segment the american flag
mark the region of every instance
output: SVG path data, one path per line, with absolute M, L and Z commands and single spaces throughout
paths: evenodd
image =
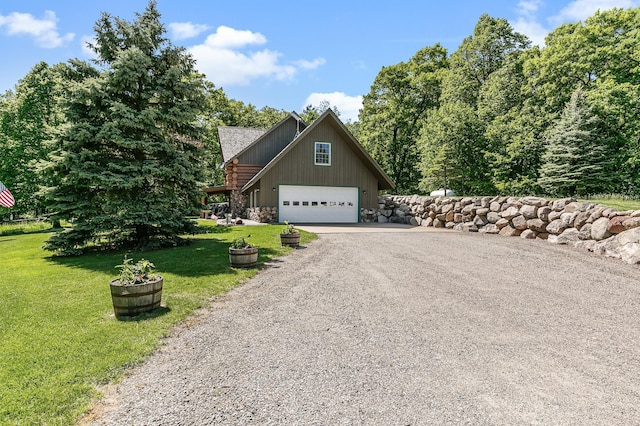
M 14 198 L 10 192 L 4 185 L 1 181 L 0 184 L 0 205 L 6 207 L 6 208 L 10 208 L 14 206 L 15 202 Z

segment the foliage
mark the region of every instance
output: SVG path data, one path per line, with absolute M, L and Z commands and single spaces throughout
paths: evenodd
M 640 109 L 636 106 L 640 95 L 640 52 L 635 48 L 640 42 L 640 34 L 637 29 L 640 18 L 640 8 L 603 10 L 583 22 L 562 25 L 548 35 L 545 47 L 532 47 L 525 36 L 514 31 L 506 20 L 482 15 L 472 33 L 450 57 L 442 57 L 447 66 L 440 70 L 438 84 L 439 96 L 423 114 L 412 114 L 419 91 L 412 85 L 412 77 L 420 73 L 409 71 L 411 61 L 382 68 L 365 100 L 358 136 L 370 153 L 397 182 L 401 193 L 416 190 L 408 180 L 418 179 L 423 192 L 445 185 L 462 194 L 495 192 L 519 195 L 573 191 L 577 193 L 618 191 L 627 194 L 640 194 Z M 563 155 L 570 155 L 559 145 L 548 146 L 552 134 L 558 142 L 559 122 L 576 89 L 582 90 L 589 114 L 595 119 L 589 130 L 589 149 L 576 150 L 575 162 L 581 162 L 580 183 L 574 188 L 556 188 L 549 179 L 552 156 L 559 162 Z M 415 168 L 416 158 L 420 158 L 420 168 Z
M 79 61 L 70 62 L 67 78 L 73 80 L 68 113 L 69 125 L 57 141 L 58 147 L 48 167 L 60 180 L 60 184 L 47 191 L 57 218 L 73 221 L 73 227 L 60 232 L 48 239 L 46 249 L 64 254 L 78 254 L 91 244 L 113 247 L 124 246 L 151 248 L 181 244 L 179 235 L 190 231 L 194 224 L 184 217 L 199 206 L 202 171 L 200 160 L 203 152 L 201 141 L 205 130 L 198 119 L 203 110 L 205 101 L 203 77 L 195 73 L 194 60 L 184 49 L 173 46 L 166 37 L 155 2 L 150 2 L 146 10 L 132 23 L 104 14 L 95 26 L 96 40 L 92 47 L 97 56 L 98 69 Z
M 363 107 L 360 115 L 361 123 L 358 134 L 363 145 L 395 183 L 398 193 L 412 193 L 416 191 L 420 176 L 418 169 L 419 152 L 417 146 L 417 141 L 423 121 L 432 110 L 438 107 L 440 97 L 442 72 L 447 66 L 446 49 L 438 44 L 421 49 L 409 61 L 382 68 L 375 80 L 369 93 L 364 96 Z
M 16 204 L 11 211 L 14 215 L 38 214 L 46 211 L 46 205 L 39 191 L 41 183 L 54 184 L 37 170 L 36 163 L 48 158 L 51 150 L 48 141 L 54 136 L 56 129 L 64 123 L 62 104 L 64 94 L 61 83 L 61 65 L 52 67 L 41 61 L 33 67 L 26 76 L 19 81 L 14 92 L 8 92 L 0 100 L 0 174 L 2 182 L 10 189 L 16 200 Z
M 311 124 L 314 121 L 328 109 L 332 109 L 336 114 L 336 116 L 340 117 L 340 113 L 336 105 L 332 106 L 328 100 L 323 100 L 319 105 L 315 106 L 311 105 L 312 104 L 307 105 L 299 115 L 307 125 Z
M 126 321 L 114 319 L 109 291 L 103 288 L 113 275 L 113 265 L 122 261 L 123 252 L 89 253 L 80 257 L 64 258 L 54 257 L 40 248 L 48 234 L 38 233 L 0 238 L 3 259 L 0 263 L 0 309 L 2 316 L 0 323 L 0 424 L 27 424 L 72 425 L 99 395 L 96 386 L 115 380 L 153 351 L 174 325 L 210 301 L 212 297 L 228 290 L 256 274 L 256 269 L 230 269 L 228 259 L 228 243 L 247 230 L 242 227 L 216 227 L 209 221 L 202 221 L 200 225 L 211 232 L 193 236 L 191 245 L 158 250 L 148 254 L 149 261 L 162 266 L 163 276 L 172 285 L 163 287 L 163 302 L 168 306 Z M 261 246 L 259 263 L 263 264 L 273 258 L 290 252 L 291 248 L 281 246 L 278 237 L 280 226 L 266 225 L 252 228 L 252 239 Z M 303 232 L 301 237 L 308 243 L 314 236 Z
M 146 282 L 155 280 L 158 276 L 152 272 L 155 270 L 155 265 L 151 262 L 145 259 L 141 259 L 134 263 L 132 258 L 130 258 L 125 255 L 122 263 L 116 266 L 116 268 L 120 269 L 120 274 L 118 280 L 119 285 L 127 286 L 144 283 Z
M 607 184 L 608 180 L 611 157 L 606 150 L 607 146 L 606 139 L 599 134 L 599 119 L 592 112 L 581 89 L 577 89 L 572 96 L 559 121 L 551 128 L 548 138 L 549 142 L 543 157 L 544 162 L 540 169 L 539 185 L 549 194 L 556 196 L 566 196 L 575 195 L 582 196 L 608 189 Z
M 466 103 L 446 103 L 431 114 L 423 130 L 419 145 L 422 152 L 422 159 L 421 163 L 423 178 L 421 182 L 421 188 L 426 192 L 442 187 L 453 189 L 456 194 L 488 194 L 494 192 L 486 175 L 487 166 L 484 154 L 486 146 L 483 136 L 483 128 L 474 111 Z
M 282 229 L 281 234 L 289 234 L 298 233 L 298 231 L 299 230 L 295 229 L 294 225 L 290 223 L 287 221 L 284 222 L 285 225 L 286 226 Z
M 249 234 L 246 238 L 244 237 L 239 237 L 234 239 L 231 243 L 230 248 L 235 249 L 242 249 L 254 247 L 251 243 L 250 243 L 245 239 L 247 239 L 252 236 L 250 235 Z

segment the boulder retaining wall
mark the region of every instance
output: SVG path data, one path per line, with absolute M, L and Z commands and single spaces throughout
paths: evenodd
M 466 232 L 474 232 L 507 236 L 517 236 L 524 239 L 541 239 L 556 244 L 565 244 L 602 255 L 620 259 L 630 264 L 640 264 L 640 210 L 620 211 L 590 202 L 579 202 L 573 198 L 553 200 L 533 196 L 521 197 L 441 197 L 384 195 L 379 198 L 378 209 L 362 210 L 363 222 L 398 223 L 449 229 Z

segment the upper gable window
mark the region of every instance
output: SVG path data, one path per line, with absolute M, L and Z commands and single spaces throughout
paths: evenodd
M 331 166 L 331 144 L 326 142 L 315 142 L 315 151 L 314 164 L 318 165 Z

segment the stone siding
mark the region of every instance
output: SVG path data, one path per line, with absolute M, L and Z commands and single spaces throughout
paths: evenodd
M 250 220 L 261 223 L 273 223 L 277 222 L 278 212 L 276 207 L 258 207 L 254 208 L 248 208 L 246 211 L 247 218 Z
M 578 202 L 572 198 L 549 200 L 538 197 L 474 197 L 454 198 L 450 197 L 404 196 L 385 195 L 379 198 L 378 209 L 362 209 L 362 222 L 397 223 L 410 224 L 416 226 L 430 226 L 468 232 L 475 232 L 508 236 L 518 236 L 524 239 L 541 239 L 556 244 L 566 244 L 598 254 L 620 259 L 631 264 L 640 264 L 640 210 L 620 211 L 590 202 Z
M 232 190 L 230 195 L 229 212 L 234 218 L 239 217 L 246 218 L 246 207 L 247 197 L 243 194 L 242 194 L 240 190 Z

